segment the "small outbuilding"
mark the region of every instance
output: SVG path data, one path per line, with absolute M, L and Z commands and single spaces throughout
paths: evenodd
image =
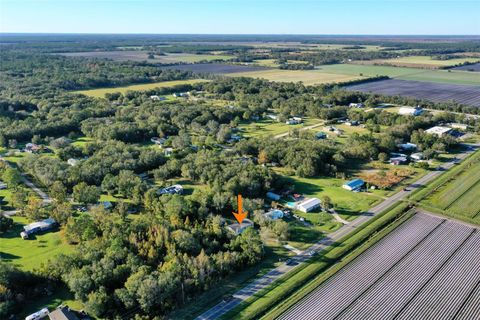
M 157 193 L 160 195 L 169 194 L 173 195 L 174 194 L 183 194 L 184 189 L 183 188 L 182 186 L 177 184 L 178 185 L 174 185 L 160 189 Z
M 401 115 L 406 115 L 417 116 L 422 114 L 423 113 L 423 109 L 419 106 L 415 107 L 401 107 L 398 112 Z
M 270 199 L 275 201 L 279 201 L 281 198 L 281 196 L 273 192 L 270 191 L 266 193 L 266 197 Z
M 448 127 L 440 126 L 435 126 L 431 128 L 430 128 L 425 131 L 425 133 L 429 134 L 436 135 L 439 137 L 441 137 L 448 134 L 452 131 L 452 128 Z
M 366 183 L 361 179 L 355 179 L 345 183 L 342 187 L 347 190 L 352 191 L 360 190 L 364 185 Z
M 276 209 L 274 209 L 265 213 L 264 216 L 269 220 L 275 220 L 282 219 L 284 216 L 284 212 L 280 210 Z

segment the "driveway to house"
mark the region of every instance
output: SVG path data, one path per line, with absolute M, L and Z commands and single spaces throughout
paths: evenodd
M 24 184 L 30 188 L 36 193 L 37 193 L 44 203 L 51 203 L 52 201 L 52 199 L 43 191 L 39 188 L 32 182 L 28 179 L 24 173 L 22 173 L 22 180 Z
M 412 192 L 424 186 L 450 168 L 454 166 L 457 162 L 462 160 L 479 148 L 480 144 L 464 144 L 467 150 L 456 156 L 457 161 L 453 160 L 442 165 L 435 170 L 428 173 L 411 184 L 406 188 L 387 198 L 382 202 L 361 215 L 350 223 L 342 226 L 341 228 L 325 237 L 310 247 L 302 253 L 292 258 L 287 262 L 270 271 L 261 277 L 256 279 L 245 287 L 235 293 L 231 299 L 225 300 L 219 303 L 196 318 L 196 320 L 204 320 L 217 319 L 244 301 L 265 288 L 273 282 L 310 258 L 309 252 L 314 251 L 318 252 L 323 250 L 345 236 L 352 232 L 361 225 L 383 211 L 406 198 Z

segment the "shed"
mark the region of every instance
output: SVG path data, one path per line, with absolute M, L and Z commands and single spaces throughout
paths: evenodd
M 347 190 L 351 191 L 358 190 L 363 186 L 365 182 L 361 179 L 355 179 L 345 183 L 342 187 Z
M 281 199 L 281 196 L 273 192 L 270 192 L 270 191 L 266 193 L 267 198 L 271 199 L 272 200 L 277 201 Z
M 284 217 L 284 212 L 280 210 L 276 209 L 274 209 L 265 213 L 264 215 L 267 219 L 272 220 L 276 220 L 280 219 Z

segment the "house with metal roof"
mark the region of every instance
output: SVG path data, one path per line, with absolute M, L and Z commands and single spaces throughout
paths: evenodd
M 43 232 L 51 230 L 57 226 L 56 222 L 53 218 L 49 218 L 44 220 L 31 223 L 23 227 L 24 231 L 20 233 L 20 236 L 24 239 L 28 239 L 30 235 L 32 235 L 36 233 Z
M 296 204 L 295 209 L 296 209 L 305 213 L 312 211 L 320 207 L 321 203 L 321 201 L 317 198 L 307 198 L 300 202 L 301 203 Z

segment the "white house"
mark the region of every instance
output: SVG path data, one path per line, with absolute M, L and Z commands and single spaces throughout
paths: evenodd
M 312 211 L 320 207 L 321 203 L 321 201 L 317 198 L 308 198 L 295 205 L 295 207 L 296 209 L 305 213 Z
M 20 233 L 20 236 L 24 239 L 28 239 L 29 235 L 50 230 L 57 226 L 56 222 L 53 218 L 49 218 L 44 220 L 36 222 L 31 223 L 23 227 L 24 231 Z
M 413 151 L 417 149 L 417 145 L 409 142 L 407 143 L 405 143 L 397 145 L 398 148 L 402 150 L 409 151 Z
M 349 107 L 354 108 L 364 108 L 364 104 L 362 103 L 351 103 L 350 102 Z
M 401 107 L 398 112 L 401 115 L 406 115 L 417 116 L 422 114 L 423 113 L 423 109 L 421 107 L 417 106 L 418 107 Z
M 424 157 L 423 153 L 419 152 L 418 153 L 414 153 L 410 155 L 410 157 L 412 160 L 413 161 L 419 161 L 424 159 Z
M 440 137 L 445 135 L 451 132 L 452 130 L 452 128 L 441 126 L 435 126 L 431 128 L 430 128 L 425 131 L 425 133 L 439 136 Z
M 289 118 L 286 122 L 286 124 L 291 125 L 299 124 L 303 121 L 301 117 L 291 117 L 293 118 Z
M 182 186 L 177 184 L 178 185 L 174 185 L 160 189 L 157 193 L 160 195 L 167 194 L 183 194 L 183 190 L 184 190 Z

